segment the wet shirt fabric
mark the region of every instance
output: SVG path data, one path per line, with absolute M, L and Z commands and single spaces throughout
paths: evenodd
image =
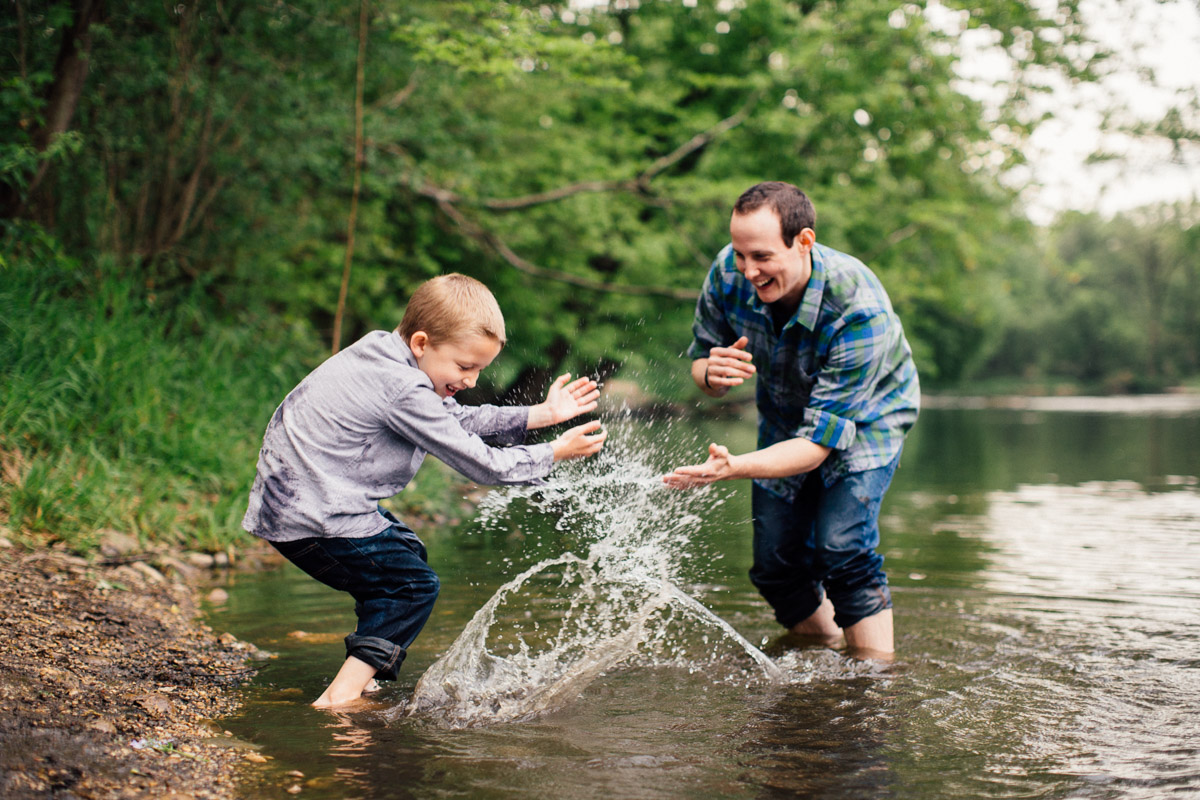
M 812 273 L 798 308 L 787 320 L 775 320 L 771 308 L 760 300 L 752 284 L 737 270 L 732 245 L 726 246 L 715 259 L 697 304 L 689 356 L 694 359 L 707 357 L 712 347 L 727 346 L 746 335 L 756 370 L 756 402 L 759 414 L 758 445 L 760 449 L 793 438 L 804 438 L 833 449 L 818 471 L 827 487 L 843 476 L 885 466 L 899 454 L 905 435 L 917 419 L 920 397 L 918 376 L 902 326 L 879 279 L 858 259 L 818 243 L 812 250 Z M 791 501 L 804 480 L 804 474 L 780 479 L 760 479 L 755 482 L 779 497 Z
M 428 452 L 474 482 L 487 485 L 535 482 L 549 474 L 554 461 L 551 444 L 523 445 L 529 413 L 528 406 L 462 406 L 451 398 L 440 398 L 401 336 L 397 332 L 375 331 L 324 362 L 289 393 L 274 414 L 265 433 L 243 527 L 252 534 L 276 543 L 312 537 L 358 538 L 376 535 L 393 524 L 378 511 L 378 501 L 396 494 L 411 481 Z

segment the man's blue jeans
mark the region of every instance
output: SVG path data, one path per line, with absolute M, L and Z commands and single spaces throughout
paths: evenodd
M 817 611 L 827 593 L 834 607 L 836 624 L 844 629 L 893 605 L 886 577 L 882 570 L 883 558 L 874 551 L 879 545 L 878 520 L 882 501 L 899 462 L 899 455 L 888 466 L 844 476 L 827 488 L 816 473 L 808 475 L 793 501 L 789 502 L 754 484 L 753 488 L 754 562 L 749 574 L 752 582 L 775 611 L 776 620 L 789 629 Z
M 423 628 L 431 612 L 439 590 L 439 580 L 427 563 L 426 549 L 415 534 L 390 515 L 385 514 L 396 523 L 378 535 L 362 538 L 308 538 L 296 541 L 272 543 L 276 549 L 306 573 L 332 588 L 349 593 L 356 601 L 357 629 L 345 639 L 347 654 L 375 667 L 377 679 L 395 680 L 408 648 Z

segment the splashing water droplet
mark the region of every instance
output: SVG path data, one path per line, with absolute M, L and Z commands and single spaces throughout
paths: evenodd
M 409 703 L 395 713 L 424 716 L 453 727 L 526 720 L 560 708 L 579 696 L 601 674 L 630 663 L 678 666 L 693 672 L 711 668 L 717 660 L 737 660 L 739 674 L 775 682 L 785 675 L 773 661 L 712 612 L 677 586 L 681 562 L 687 557 L 690 534 L 702 523 L 702 512 L 719 500 L 710 489 L 682 491 L 667 488 L 649 460 L 666 455 L 655 442 L 639 441 L 635 427 L 608 421 L 609 442 L 598 458 L 564 465 L 545 485 L 510 487 L 492 492 L 480 503 L 481 525 L 495 525 L 517 508 L 557 516 L 556 528 L 591 544 L 585 558 L 570 552 L 537 563 L 503 585 L 477 613 L 448 651 L 423 674 Z

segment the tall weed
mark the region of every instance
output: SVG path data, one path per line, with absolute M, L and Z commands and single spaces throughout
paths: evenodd
M 137 534 L 144 542 L 163 542 L 217 550 L 241 536 L 239 523 L 264 426 L 281 398 L 324 354 L 309 330 L 302 326 L 276 327 L 259 320 L 237 318 L 222 310 L 196 284 L 169 296 L 153 292 L 103 257 L 87 266 L 66 256 L 40 231 L 10 227 L 3 232 L 0 282 L 0 524 L 16 539 L 64 541 L 77 550 L 86 550 L 104 527 Z

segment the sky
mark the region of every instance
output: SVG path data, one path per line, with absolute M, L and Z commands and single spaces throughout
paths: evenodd
M 1196 0 L 1081 0 L 1081 11 L 1089 35 L 1102 47 L 1115 53 L 1113 73 L 1097 83 L 1072 86 L 1056 75 L 1045 78 L 1052 90 L 1042 97 L 1039 112 L 1050 111 L 1055 118 L 1041 123 L 1023 150 L 1029 164 L 1005 176 L 1010 185 L 1025 187 L 1021 196 L 1030 219 L 1044 225 L 1062 210 L 1092 211 L 1110 215 L 1149 204 L 1200 199 L 1200 142 L 1181 154 L 1173 154 L 1166 143 L 1141 141 L 1101 130 L 1104 111 L 1115 103 L 1126 106 L 1128 118 L 1156 122 L 1168 108 L 1190 93 L 1192 98 L 1200 97 L 1200 2 Z M 983 31 L 963 31 L 963 13 L 946 9 L 939 0 L 925 0 L 925 14 L 932 24 L 961 34 L 960 90 L 987 103 L 999 100 L 995 83 L 1011 73 L 1011 62 Z M 570 0 L 570 7 L 579 10 L 638 0 Z M 1087 164 L 1088 157 L 1100 149 L 1121 157 L 1104 163 Z M 711 0 L 728 13 L 747 0 Z M 1047 7 L 1051 13 L 1059 0 L 1023 0 Z M 1192 110 L 1192 127 L 1200 130 L 1200 109 Z M 686 7 L 710 0 L 680 0 Z M 906 0 L 896 0 L 898 10 Z
M 1103 110 L 1115 101 L 1126 106 L 1131 117 L 1156 122 L 1173 102 L 1200 91 L 1200 8 L 1194 0 L 1159 2 L 1152 0 L 1085 0 L 1081 7 L 1091 36 L 1102 46 L 1114 51 L 1118 68 L 1098 84 L 1071 86 L 1060 80 L 1052 82 L 1053 90 L 1042 99 L 1044 109 L 1056 117 L 1040 125 L 1024 150 L 1030 166 L 1010 176 L 1012 182 L 1033 182 L 1023 194 L 1030 218 L 1042 224 L 1062 210 L 1094 211 L 1109 215 L 1143 205 L 1200 198 L 1200 145 L 1174 155 L 1167 143 L 1139 141 L 1101 130 Z M 1008 67 L 1004 58 L 983 38 L 965 41 L 961 73 L 967 82 L 964 90 L 987 101 L 993 79 L 1004 75 Z M 1086 164 L 1087 156 L 1100 149 L 1123 156 L 1103 164 Z M 1200 127 L 1199 111 L 1193 111 L 1193 127 Z M 1153 71 L 1153 83 L 1144 71 Z

